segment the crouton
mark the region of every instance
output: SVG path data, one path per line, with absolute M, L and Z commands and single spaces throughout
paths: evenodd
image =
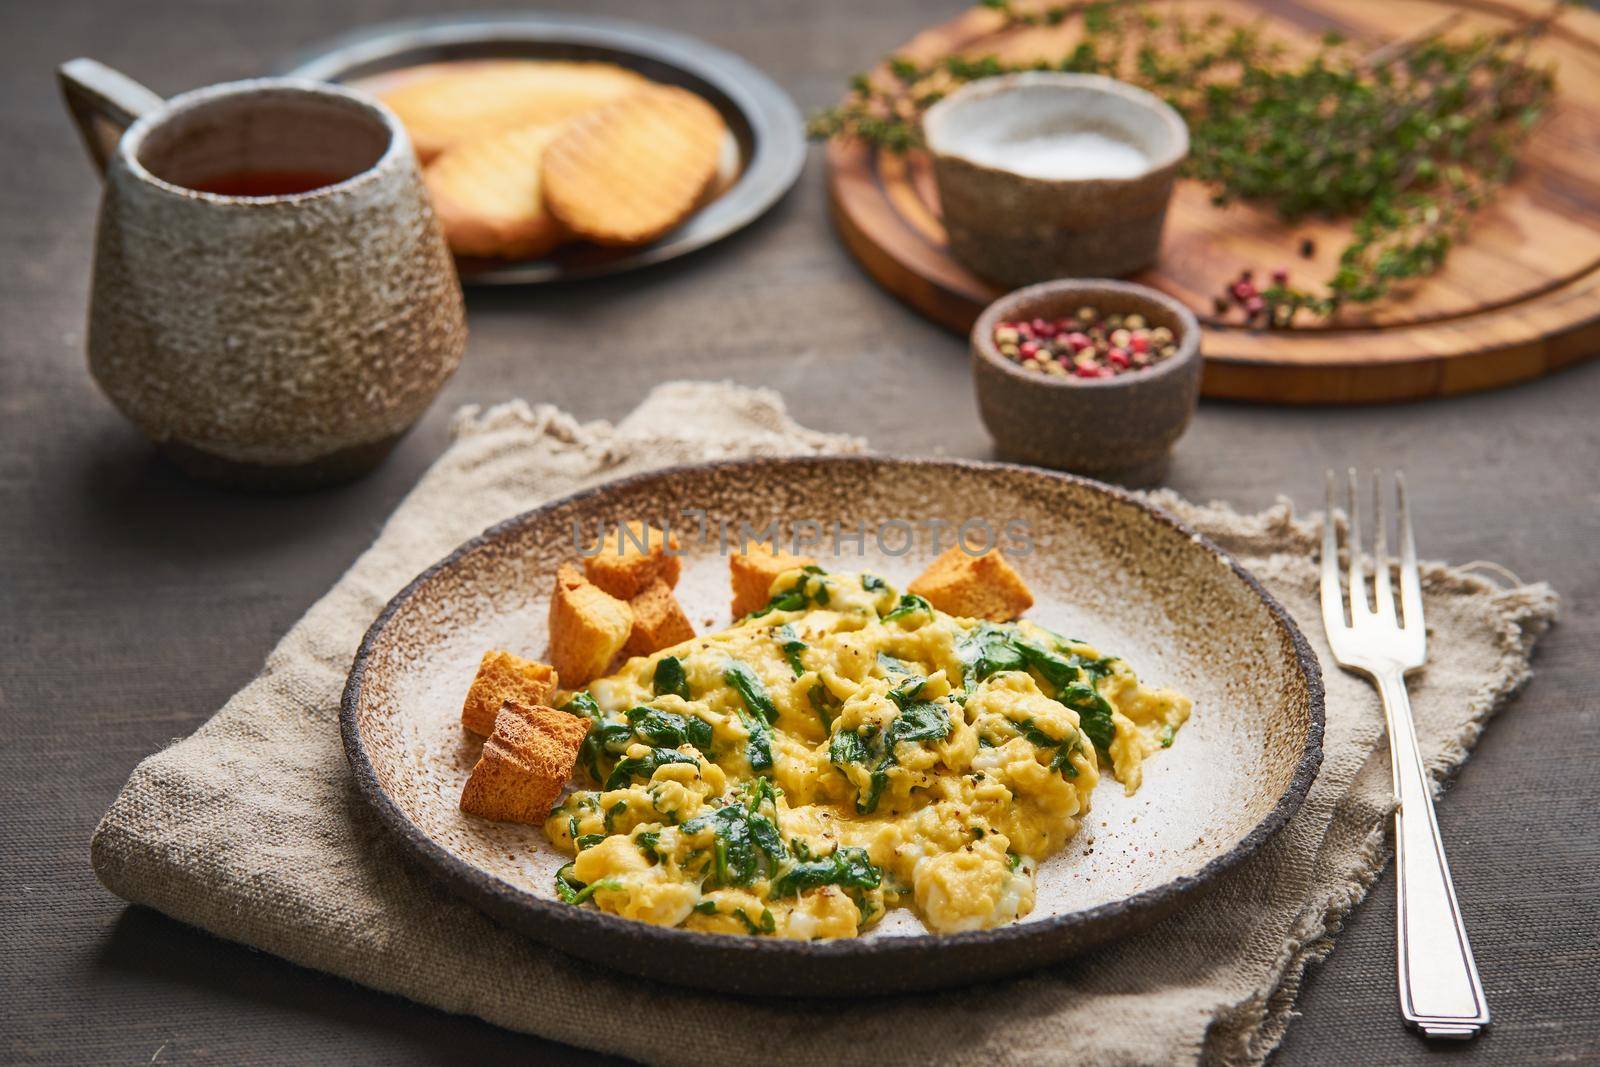
M 484 653 L 476 675 L 467 693 L 462 710 L 461 724 L 469 731 L 486 736 L 492 732 L 499 709 L 508 699 L 527 705 L 549 705 L 558 688 L 559 680 L 557 673 L 550 665 L 524 659 L 507 651 L 491 650 Z
M 681 557 L 668 553 L 680 549 L 677 536 L 636 521 L 625 524 L 627 534 L 615 529 L 606 536 L 598 553 L 584 560 L 585 575 L 589 581 L 614 597 L 629 601 L 644 592 L 658 577 L 670 588 L 676 587 L 681 571 Z
M 629 602 L 633 615 L 633 628 L 623 650 L 627 656 L 647 655 L 695 637 L 694 629 L 666 582 L 658 578 L 645 590 Z
M 955 616 L 986 619 L 997 622 L 1015 620 L 1033 604 L 1033 597 L 1021 578 L 997 549 L 978 556 L 970 555 L 959 546 L 954 546 L 942 554 L 907 587 L 909 592 L 923 597 L 939 610 Z
M 572 775 L 581 743 L 589 727 L 589 720 L 543 706 L 530 706 L 507 700 L 498 713 L 493 728 L 464 787 L 460 803 L 461 810 L 490 820 L 538 824 L 544 820 Z
M 586 580 L 576 567 L 566 563 L 559 568 L 549 612 L 550 659 L 563 682 L 570 688 L 579 687 L 603 674 L 629 637 L 633 626 L 633 613 L 627 602 L 612 596 Z
M 746 547 L 743 553 L 730 556 L 730 577 L 732 589 L 732 615 L 737 619 L 767 606 L 771 598 L 771 585 L 783 572 L 817 564 L 815 559 L 772 550 L 766 543 L 756 543 Z

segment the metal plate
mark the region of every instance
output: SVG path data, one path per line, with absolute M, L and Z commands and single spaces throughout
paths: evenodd
M 735 143 L 722 192 L 679 227 L 652 244 L 630 249 L 609 249 L 575 244 L 540 260 L 508 262 L 458 257 L 463 284 L 520 284 L 572 280 L 621 272 L 669 260 L 710 244 L 746 226 L 775 204 L 797 180 L 805 158 L 804 124 L 795 105 L 773 81 L 738 56 L 695 39 L 653 26 L 593 16 L 546 14 L 487 14 L 406 20 L 365 28 L 310 47 L 286 61 L 276 73 L 364 87 L 381 86 L 384 76 L 423 63 L 512 58 L 605 61 L 635 70 L 654 80 L 687 88 L 701 95 L 721 112 Z

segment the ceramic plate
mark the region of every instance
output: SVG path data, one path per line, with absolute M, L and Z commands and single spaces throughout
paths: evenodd
M 768 77 L 738 57 L 701 41 L 654 26 L 590 16 L 547 14 L 508 14 L 417 19 L 376 25 L 317 45 L 291 58 L 277 72 L 382 91 L 405 69 L 428 63 L 514 58 L 604 61 L 634 69 L 656 81 L 690 88 L 718 108 L 730 130 L 718 195 L 676 229 L 650 245 L 625 250 L 575 244 L 537 261 L 457 260 L 465 284 L 517 284 L 570 280 L 620 272 L 672 259 L 712 243 L 748 225 L 777 202 L 798 178 L 805 156 L 804 124 L 793 102 Z
M 579 957 L 649 978 L 734 992 L 827 995 L 902 991 L 974 982 L 1049 964 L 1156 922 L 1259 847 L 1284 824 L 1306 794 L 1321 760 L 1322 688 L 1316 661 L 1294 623 L 1253 578 L 1216 547 L 1162 512 L 1100 483 L 1027 468 L 969 462 L 846 457 L 741 461 L 680 468 L 632 478 L 562 500 L 497 525 L 425 572 L 391 601 L 366 635 L 349 677 L 342 713 L 343 742 L 360 788 L 411 853 L 455 891 L 508 926 Z M 677 595 L 700 632 L 730 624 L 728 567 L 716 530 L 765 527 L 772 519 L 867 529 L 863 555 L 846 539 L 843 556 L 812 550 L 828 569 L 868 569 L 903 587 L 934 555 L 925 535 L 908 546 L 896 519 L 926 534 L 927 520 L 1021 522 L 1033 552 L 1012 557 L 1038 601 L 1027 617 L 1124 656 L 1147 682 L 1180 688 L 1196 701 L 1175 745 L 1146 761 L 1143 788 L 1130 798 L 1106 775 L 1079 836 L 1040 868 L 1036 909 L 1020 922 L 983 932 L 933 936 L 902 909 L 861 939 L 810 942 L 705 934 L 648 925 L 561 903 L 553 892 L 553 874 L 565 860 L 534 826 L 491 823 L 459 812 L 459 795 L 481 746 L 458 724 L 461 704 L 483 650 L 502 647 L 537 657 L 545 650 L 547 599 L 558 563 L 576 558 L 574 523 L 592 543 L 594 530 L 625 518 L 673 525 L 687 553 Z M 704 509 L 708 525 L 704 539 L 683 509 Z

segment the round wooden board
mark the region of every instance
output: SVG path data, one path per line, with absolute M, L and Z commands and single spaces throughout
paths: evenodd
M 1287 226 L 1269 211 L 1247 205 L 1215 208 L 1202 185 L 1181 181 L 1172 205 L 1159 264 L 1135 278 L 1185 300 L 1203 322 L 1206 396 L 1284 403 L 1345 403 L 1406 400 L 1474 391 L 1525 381 L 1600 354 L 1600 13 L 1570 8 L 1533 50 L 1537 60 L 1555 65 L 1557 99 L 1525 146 L 1518 175 L 1473 223 L 1440 272 L 1374 307 L 1343 312 L 1336 322 L 1284 331 L 1255 330 L 1218 321 L 1211 300 L 1243 269 L 1288 268 L 1295 282 L 1312 283 L 1330 277 L 1349 232 L 1341 225 L 1316 221 Z M 900 155 L 835 138 L 827 152 L 832 212 L 844 242 L 873 278 L 924 315 L 963 333 L 1000 291 L 963 268 L 948 255 L 930 163 L 922 151 Z M 1274 35 L 1308 42 L 1330 28 L 1371 46 L 1430 29 L 1455 14 L 1455 32 L 1507 26 L 1512 18 L 1548 10 L 1536 0 L 1255 0 L 1225 0 L 1184 5 L 1248 21 L 1265 19 Z M 1072 20 L 1060 27 L 1002 30 L 995 12 L 977 9 L 921 34 L 896 53 L 923 63 L 957 52 L 1018 60 L 1060 54 L 1075 33 Z M 1316 246 L 1310 259 L 1298 254 L 1306 237 Z

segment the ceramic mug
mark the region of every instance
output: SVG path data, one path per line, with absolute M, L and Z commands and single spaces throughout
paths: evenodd
M 182 468 L 201 478 L 269 488 L 300 488 L 355 477 L 377 464 L 423 412 L 461 359 L 466 337 L 461 286 L 424 190 L 408 135 L 391 112 L 368 96 L 345 88 L 297 79 L 260 79 L 199 88 L 166 101 L 124 76 L 88 59 L 63 64 L 58 74 L 69 109 L 105 179 L 96 242 L 87 344 L 90 372 L 111 400 Z

